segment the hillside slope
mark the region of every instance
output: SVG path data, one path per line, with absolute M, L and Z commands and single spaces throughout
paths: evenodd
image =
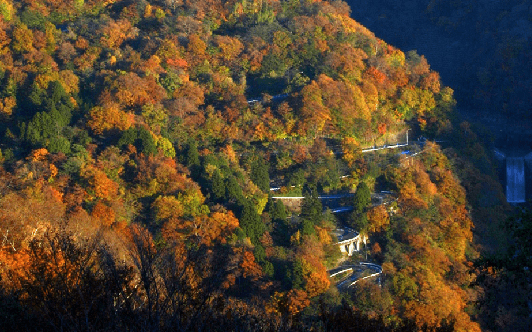
M 0 167 L 1 296 L 0 310 L 7 326 L 36 330 L 298 330 L 334 329 L 356 322 L 374 331 L 418 329 L 472 331 L 480 330 L 469 314 L 477 293 L 471 286 L 470 261 L 476 257 L 466 194 L 456 175 L 457 167 L 436 144 L 426 143 L 416 158 L 395 152 L 364 155 L 360 148 L 403 141 L 406 134 L 442 137 L 453 132 L 452 117 L 455 105 L 452 88 L 444 87 L 424 57 L 392 47 L 349 16 L 349 7 L 342 1 L 213 0 L 197 1 L 0 1 Z M 342 223 L 354 225 L 371 237 L 370 258 L 386 267 L 382 289 L 377 292 L 368 283 L 363 294 L 377 294 L 368 298 L 337 293 L 326 273 L 342 256 L 330 231 Z M 393 190 L 399 204 L 391 210 L 365 202 L 349 215 L 337 217 L 324 211 L 318 192 L 352 192 L 363 183 L 370 189 Z M 270 198 L 270 178 L 286 194 L 305 195 L 301 210 L 289 216 L 283 204 Z M 471 135 L 464 136 L 462 149 L 470 149 L 483 157 Z M 459 171 L 476 173 L 467 161 Z

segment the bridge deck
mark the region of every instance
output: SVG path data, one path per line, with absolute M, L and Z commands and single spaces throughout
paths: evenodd
M 339 243 L 340 242 L 341 242 L 353 239 L 357 237 L 359 233 L 351 229 L 347 228 L 343 229 L 335 229 L 333 232 L 335 236 L 336 234 Z

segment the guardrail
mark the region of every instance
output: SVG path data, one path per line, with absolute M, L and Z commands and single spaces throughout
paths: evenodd
M 336 229 L 334 232 L 337 237 L 342 239 L 343 240 L 338 240 L 337 245 L 340 245 L 350 243 L 358 236 L 359 236 L 359 232 L 349 228 L 344 229 Z M 337 233 L 340 232 L 340 234 Z
M 381 273 L 382 273 L 382 267 L 379 265 L 373 263 L 361 262 L 358 264 L 363 265 L 374 268 L 375 269 Z
M 408 143 L 404 143 L 402 144 L 390 145 L 386 145 L 378 147 L 370 148 L 366 149 L 362 149 L 362 153 L 377 151 L 385 149 L 393 149 L 401 147 L 404 147 L 409 145 Z
M 379 271 L 368 276 L 366 276 L 356 280 L 347 287 L 349 287 L 355 285 L 358 281 L 367 279 L 378 276 L 382 274 L 382 267 L 379 265 L 372 263 L 361 262 L 358 264 L 362 265 L 367 266 L 374 269 Z
M 349 268 L 344 269 L 334 273 L 329 276 L 329 277 L 333 277 L 340 274 L 350 271 L 353 271 L 353 267 L 349 267 Z
M 356 280 L 347 287 L 350 287 L 356 284 L 358 281 L 374 277 L 379 275 L 382 273 L 375 273 L 370 275 Z
M 331 213 L 339 213 L 353 211 L 354 209 L 354 207 L 350 206 L 344 206 L 346 207 L 342 207 L 331 209 Z
M 346 286 L 348 288 L 356 284 L 358 281 L 376 277 L 382 274 L 382 268 L 380 265 L 372 263 L 364 262 L 359 262 L 359 265 L 365 266 L 369 268 L 378 271 L 367 276 L 354 280 L 354 281 L 348 278 L 344 280 L 337 284 L 337 287 L 343 287 L 346 283 L 350 283 Z M 333 277 L 342 273 L 349 272 L 347 271 L 352 271 L 356 266 L 352 265 L 354 266 L 347 266 L 339 271 L 337 271 L 330 275 L 330 277 Z
M 322 195 L 318 196 L 318 199 L 339 199 L 343 198 L 352 197 L 354 196 L 354 193 L 344 193 L 346 194 L 326 195 Z M 273 196 L 272 199 L 303 199 L 306 197 L 302 196 Z M 277 188 L 270 188 L 270 191 L 275 191 L 281 189 L 276 187 Z
M 271 96 L 271 100 L 274 101 L 276 101 L 280 99 L 284 99 L 290 96 L 289 95 L 288 93 L 284 93 L 286 94 L 281 94 L 273 96 Z M 249 104 L 253 104 L 258 102 L 262 102 L 264 99 L 264 97 L 257 97 L 255 98 L 247 99 L 247 103 Z

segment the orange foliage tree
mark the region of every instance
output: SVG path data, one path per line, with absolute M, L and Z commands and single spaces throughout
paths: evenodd
M 398 231 L 403 243 L 408 249 L 393 253 L 384 265 L 393 272 L 392 289 L 394 294 L 403 300 L 399 307 L 405 317 L 412 320 L 420 327 L 425 325 L 432 328 L 440 327 L 443 322 L 452 320 L 456 331 L 479 331 L 479 326 L 463 311 L 467 304 L 468 295 L 461 287 L 469 282 L 461 276 L 461 270 L 468 270 L 465 253 L 467 245 L 472 239 L 471 228 L 472 224 L 465 205 L 465 194 L 457 179 L 450 172 L 450 163 L 436 145 L 428 143 L 420 159 L 395 169 L 395 174 L 391 177 L 399 190 L 399 204 L 404 222 L 409 223 L 407 227 Z M 374 208 L 369 219 L 378 219 L 379 212 Z M 461 280 L 459 286 L 454 280 Z M 398 270 L 394 266 L 401 266 Z
M 384 205 L 380 205 L 370 209 L 367 214 L 367 217 L 369 221 L 368 232 L 372 233 L 379 232 L 386 230 L 390 222 L 389 214 Z
M 119 184 L 109 178 L 106 173 L 93 167 L 88 167 L 82 171 L 83 177 L 86 178 L 89 184 L 90 191 L 92 192 L 95 198 L 110 200 L 114 199 L 118 195 L 118 190 Z
M 127 113 L 121 110 L 117 104 L 111 104 L 104 107 L 98 106 L 91 109 L 88 114 L 87 126 L 96 134 L 100 135 L 106 132 L 115 130 L 120 131 L 126 131 L 133 123 L 133 114 Z

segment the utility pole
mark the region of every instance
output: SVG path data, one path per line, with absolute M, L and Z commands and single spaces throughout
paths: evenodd
M 409 142 L 409 138 L 408 133 L 411 129 L 408 129 L 406 133 L 406 141 L 407 147 L 409 143 L 407 142 Z

